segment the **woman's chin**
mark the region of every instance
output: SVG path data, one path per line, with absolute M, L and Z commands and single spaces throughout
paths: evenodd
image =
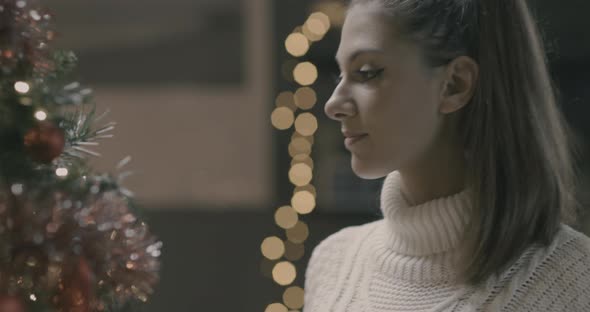
M 376 166 L 376 165 L 370 162 L 361 160 L 356 157 L 352 154 L 351 161 L 351 166 L 352 170 L 355 174 L 357 176 L 362 179 L 371 180 L 377 179 L 381 178 L 385 176 L 390 172 L 380 166 Z

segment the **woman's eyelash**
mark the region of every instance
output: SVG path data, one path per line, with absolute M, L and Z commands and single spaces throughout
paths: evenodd
M 384 67 L 380 69 L 374 70 L 359 70 L 355 72 L 358 76 L 360 76 L 358 80 L 362 82 L 368 81 L 377 77 L 384 71 Z M 337 85 L 341 82 L 342 78 L 343 80 L 342 74 L 333 74 L 332 77 L 333 80 L 336 86 Z
M 384 69 L 382 67 L 381 69 L 373 70 L 358 70 L 357 72 L 361 77 L 363 81 L 367 81 L 377 77 L 378 76 L 382 73 Z

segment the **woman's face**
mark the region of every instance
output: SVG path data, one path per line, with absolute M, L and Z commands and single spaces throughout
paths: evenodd
M 342 131 L 366 134 L 351 145 L 346 144 L 346 148 L 351 152 L 353 172 L 361 178 L 370 179 L 379 178 L 403 167 L 416 165 L 433 150 L 442 121 L 443 114 L 439 112 L 442 72 L 443 67 L 437 68 L 429 68 L 423 63 L 417 46 L 398 40 L 390 23 L 379 13 L 378 9 L 358 4 L 349 10 L 342 29 L 341 38 L 336 57 L 341 72 L 340 81 L 325 106 L 325 112 L 330 118 L 340 122 Z

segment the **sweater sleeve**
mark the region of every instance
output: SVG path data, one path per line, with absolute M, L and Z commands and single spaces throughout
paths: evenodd
M 304 293 L 304 312 L 312 312 L 321 311 L 320 306 L 330 295 L 330 291 L 335 288 L 340 271 L 343 264 L 347 247 L 350 246 L 354 236 L 354 230 L 358 226 L 350 226 L 342 229 L 326 238 L 317 245 L 313 250 L 305 272 Z

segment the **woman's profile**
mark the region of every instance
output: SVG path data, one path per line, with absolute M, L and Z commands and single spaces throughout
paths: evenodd
M 325 105 L 325 113 L 340 124 L 355 174 L 368 180 L 385 177 L 380 196 L 383 219 L 357 226 L 346 227 L 322 241 L 313 251 L 305 275 L 305 312 L 388 311 L 590 311 L 590 238 L 572 228 L 578 206 L 574 196 L 576 182 L 575 141 L 559 109 L 539 31 L 525 0 L 352 0 L 349 5 L 336 57 L 341 73 L 332 95 Z

